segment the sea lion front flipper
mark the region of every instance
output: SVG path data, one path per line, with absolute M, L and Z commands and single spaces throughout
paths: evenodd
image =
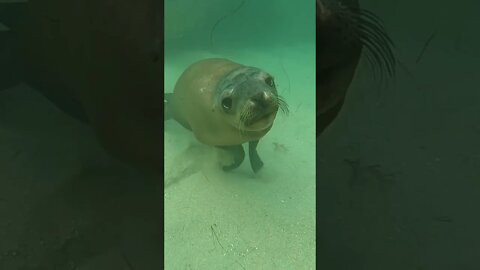
M 249 142 L 249 157 L 251 166 L 254 172 L 256 173 L 262 168 L 264 164 L 258 154 L 257 149 L 256 149 L 259 142 L 258 139 L 257 141 L 253 141 Z
M 227 166 L 223 166 L 223 170 L 225 171 L 229 171 L 238 168 L 244 160 L 245 156 L 245 153 L 242 145 L 240 144 L 241 145 L 225 146 L 217 146 L 222 149 L 233 155 L 234 160 L 233 164 Z

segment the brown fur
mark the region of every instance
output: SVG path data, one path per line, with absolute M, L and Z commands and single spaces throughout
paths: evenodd
M 257 140 L 264 136 L 271 128 L 260 131 L 241 131 L 228 122 L 222 115 L 223 112 L 216 111 L 214 107 L 214 97 L 216 87 L 219 81 L 231 71 L 241 66 L 240 64 L 224 59 L 214 58 L 198 61 L 187 68 L 177 81 L 172 99 L 169 105 L 171 111 L 174 119 L 183 125 L 189 127 L 199 141 L 207 145 L 220 146 L 238 145 L 247 142 Z

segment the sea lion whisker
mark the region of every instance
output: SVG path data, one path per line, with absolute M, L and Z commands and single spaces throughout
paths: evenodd
M 238 129 L 239 133 L 242 137 L 247 135 L 247 130 L 245 130 L 245 125 L 249 125 L 252 118 L 253 113 L 252 111 L 247 109 L 243 109 L 240 113 L 240 121 Z
M 393 46 L 393 44 L 389 37 L 387 36 L 381 28 L 379 28 L 370 22 L 366 21 L 360 24 L 359 29 L 366 37 L 371 37 L 373 42 L 377 44 L 379 48 L 382 52 L 382 54 L 385 58 L 385 62 L 389 65 L 390 71 L 389 69 L 390 75 L 393 75 L 395 71 L 394 68 L 395 58 L 391 49 Z
M 390 77 L 394 76 L 395 72 L 394 64 L 392 64 L 390 60 L 385 57 L 384 54 L 377 43 L 376 43 L 371 39 L 367 37 L 362 37 L 358 39 L 362 42 L 362 43 L 366 50 L 364 52 L 369 54 L 372 61 L 373 66 L 377 66 L 377 69 L 373 69 L 375 74 L 379 74 L 380 81 L 385 78 L 385 73 Z
M 377 38 L 382 41 L 384 46 L 389 46 L 384 49 L 388 49 L 390 47 L 394 47 L 393 41 L 390 38 L 386 33 L 384 28 L 383 25 L 380 25 L 365 18 L 361 16 L 357 17 L 359 24 L 360 27 L 364 27 L 363 31 L 368 30 L 371 35 Z M 393 55 L 392 51 L 388 52 L 388 53 Z
M 252 112 L 252 111 L 247 109 L 243 109 L 240 114 L 240 119 L 242 123 L 246 123 L 250 121 L 253 113 Z
M 386 32 L 383 21 L 374 13 L 368 10 L 355 7 L 346 7 L 344 6 L 340 15 L 346 22 L 347 26 L 351 27 L 353 36 L 365 47 L 364 54 L 366 57 L 370 67 L 373 71 L 375 80 L 377 76 L 381 83 L 385 77 L 385 73 L 390 77 L 395 76 L 396 59 L 394 53 L 393 54 L 394 43 Z
M 378 51 L 378 46 L 370 39 L 361 37 L 360 39 L 368 52 L 370 52 L 370 55 L 373 57 L 374 63 L 378 68 L 378 73 L 380 81 L 381 82 L 383 81 L 385 70 L 387 70 L 387 73 L 390 74 L 380 51 Z
M 282 112 L 283 113 L 286 115 L 290 114 L 289 113 L 289 110 L 288 105 L 285 101 L 283 97 L 279 96 L 278 95 L 276 101 L 278 106 Z
M 243 122 L 244 121 L 247 119 L 248 114 L 248 110 L 242 110 L 240 113 L 240 118 Z
M 377 72 L 381 81 L 387 76 L 392 77 L 395 73 L 393 65 L 388 58 L 386 58 L 384 53 L 380 45 L 376 42 L 374 38 L 370 38 L 366 36 L 367 37 L 362 37 L 358 40 L 361 40 L 367 52 L 373 57 L 374 63 L 378 68 Z
M 373 23 L 363 19 L 364 20 L 360 20 L 361 25 L 360 30 L 363 34 L 365 38 L 371 37 L 374 38 L 373 41 L 378 47 L 379 49 L 385 64 L 386 64 L 389 69 L 389 75 L 394 77 L 395 71 L 396 59 L 393 51 L 394 43 L 386 33 L 383 26 L 376 25 Z
M 356 14 L 360 15 L 367 18 L 376 23 L 379 25 L 383 25 L 383 20 L 377 15 L 371 11 L 367 10 L 368 9 L 356 8 L 352 8 L 351 10 Z
M 367 50 L 366 49 L 363 53 L 363 54 L 365 57 L 369 67 L 371 71 L 372 69 L 373 78 L 376 82 L 378 80 L 377 75 L 378 74 L 382 72 L 377 70 L 379 68 L 373 56 L 371 51 Z

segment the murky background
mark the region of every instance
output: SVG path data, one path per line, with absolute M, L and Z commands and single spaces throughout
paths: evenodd
M 463 0 L 452 4 L 436 1 L 387 1 L 367 0 L 361 2 L 364 8 L 370 9 L 382 18 L 395 44 L 398 61 L 397 76 L 386 89 L 376 89 L 366 65 L 360 66 L 343 111 L 339 117 L 317 143 L 317 149 L 320 159 L 317 173 L 319 181 L 318 205 L 319 265 L 325 269 L 366 269 L 371 270 L 394 269 L 479 269 L 478 255 L 480 251 L 480 217 L 476 212 L 480 191 L 480 144 L 478 139 L 480 130 L 479 52 L 480 42 L 476 33 L 479 25 L 478 2 Z

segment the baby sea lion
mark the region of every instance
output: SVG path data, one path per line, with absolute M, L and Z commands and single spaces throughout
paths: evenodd
M 321 134 L 337 116 L 343 105 L 349 87 L 354 77 L 360 59 L 363 53 L 375 74 L 382 81 L 386 75 L 392 77 L 395 73 L 395 58 L 392 50 L 393 43 L 387 34 L 379 17 L 370 11 L 360 8 L 358 0 L 316 0 L 316 7 L 317 11 L 316 26 L 317 31 L 316 38 L 316 49 L 317 67 L 316 71 L 317 107 L 317 137 Z
M 243 162 L 245 155 L 242 144 L 249 142 L 249 156 L 252 169 L 256 173 L 263 167 L 263 163 L 258 154 L 256 148 L 260 139 L 271 129 L 279 108 L 283 113 L 288 111 L 287 105 L 278 94 L 273 77 L 266 72 L 258 68 L 242 65 L 226 59 L 213 58 L 199 61 L 193 64 L 185 70 L 178 80 L 172 93 L 165 93 L 165 120 L 174 119 L 186 128 L 192 131 L 194 135 L 201 143 L 222 148 L 231 153 L 234 158 L 233 164 L 222 168 L 227 171 L 237 168 Z

